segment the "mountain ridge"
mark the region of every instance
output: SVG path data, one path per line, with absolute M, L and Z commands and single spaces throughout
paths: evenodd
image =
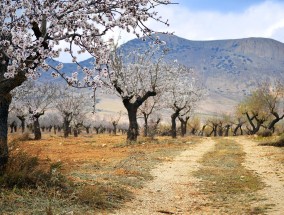
M 242 99 L 244 95 L 248 95 L 253 90 L 262 82 L 267 81 L 279 80 L 284 82 L 284 44 L 273 39 L 256 37 L 236 39 L 217 40 L 207 41 L 197 41 L 189 40 L 173 35 L 157 34 L 160 40 L 165 41 L 166 45 L 169 50 L 165 57 L 165 61 L 170 62 L 177 60 L 181 63 L 194 69 L 199 79 L 208 90 L 209 94 L 208 98 L 204 101 L 206 105 L 202 107 L 205 112 L 214 112 L 230 110 L 234 106 Z M 134 39 L 122 44 L 119 48 L 120 50 L 127 53 L 139 49 L 147 49 L 150 39 L 143 41 L 140 39 Z M 76 64 L 65 64 L 62 71 L 68 74 L 76 70 Z M 83 61 L 83 65 L 88 67 L 94 59 L 88 59 Z M 206 106 L 212 108 L 206 111 Z

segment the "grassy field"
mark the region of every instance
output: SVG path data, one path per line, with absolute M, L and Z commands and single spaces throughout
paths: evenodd
M 189 145 L 195 142 L 197 138 L 180 138 L 173 140 L 168 137 L 160 137 L 154 140 L 144 138 L 140 138 L 136 144 L 127 144 L 125 140 L 126 136 L 100 135 L 83 135 L 77 138 L 70 137 L 66 139 L 54 135 L 44 134 L 43 139 L 39 141 L 29 140 L 22 140 L 27 138 L 20 135 L 14 135 L 9 137 L 11 153 L 8 175 L 1 178 L 2 182 L 0 201 L 0 214 L 68 214 L 69 211 L 75 214 L 94 214 L 95 212 L 110 211 L 119 207 L 133 196 L 138 189 L 142 188 L 144 183 L 151 179 L 150 170 L 160 163 L 169 160 Z
M 169 161 L 186 149 L 194 150 L 194 146 L 205 140 L 198 137 L 188 137 L 173 139 L 169 137 L 158 137 L 154 139 L 139 137 L 138 142 L 134 144 L 127 143 L 125 135 L 93 134 L 88 135 L 83 134 L 77 138 L 72 137 L 66 138 L 59 136 L 45 133 L 42 140 L 36 141 L 29 139 L 28 135 L 13 134 L 9 136 L 10 161 L 4 174 L 0 175 L 0 214 L 45 214 L 49 215 L 58 214 L 107 214 L 121 207 L 128 201 L 134 198 L 142 187 L 153 178 L 150 171 L 162 163 Z M 253 206 L 255 202 L 261 202 L 263 197 L 256 194 L 265 187 L 259 175 L 243 166 L 246 155 L 241 144 L 237 143 L 233 138 L 213 138 L 216 147 L 201 157 L 199 170 L 193 176 L 201 180 L 198 187 L 203 196 L 210 201 L 207 206 L 218 214 L 266 214 L 269 205 Z M 267 138 L 251 137 L 245 137 L 259 143 L 257 147 L 261 147 L 265 152 L 264 156 L 270 159 L 279 166 L 284 164 L 283 147 L 276 150 L 265 151 L 267 147 L 278 146 L 281 142 L 279 138 L 271 137 Z

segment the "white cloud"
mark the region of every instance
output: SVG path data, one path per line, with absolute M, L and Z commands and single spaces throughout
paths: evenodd
M 204 40 L 225 39 L 229 39 L 249 37 L 267 37 L 277 39 L 284 42 L 284 37 L 280 38 L 277 33 L 284 30 L 284 3 L 270 1 L 266 1 L 262 3 L 255 5 L 242 12 L 234 13 L 227 13 L 204 11 L 193 11 L 181 5 L 164 7 L 159 10 L 160 14 L 169 19 L 171 25 L 168 30 L 175 32 L 176 35 L 193 40 Z M 151 23 L 154 28 L 158 26 L 158 30 L 166 30 L 163 26 L 158 25 L 154 23 Z

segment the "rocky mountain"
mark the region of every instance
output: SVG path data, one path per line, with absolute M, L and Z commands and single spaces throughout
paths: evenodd
M 284 44 L 275 40 L 263 38 L 252 38 L 225 40 L 209 41 L 193 41 L 185 39 L 172 35 L 158 35 L 161 41 L 165 41 L 166 46 L 170 49 L 164 60 L 172 63 L 175 59 L 179 62 L 193 68 L 196 73 L 198 78 L 206 87 L 209 93 L 208 97 L 201 105 L 200 112 L 216 112 L 232 110 L 232 107 L 260 83 L 264 81 L 277 79 L 284 82 Z M 139 39 L 134 39 L 122 45 L 120 48 L 123 52 L 128 52 L 138 49 L 147 49 L 150 40 L 143 41 Z M 64 72 L 69 73 L 77 67 L 73 64 L 64 64 Z M 82 62 L 86 66 L 91 65 L 91 59 Z
M 209 41 L 194 41 L 188 40 L 172 35 L 159 35 L 160 40 L 165 41 L 169 51 L 166 60 L 170 62 L 176 59 L 181 63 L 191 67 L 195 70 L 200 81 L 203 82 L 208 90 L 208 98 L 204 100 L 200 106 L 200 112 L 211 113 L 218 113 L 221 111 L 232 111 L 232 109 L 244 96 L 248 94 L 261 83 L 268 80 L 279 80 L 284 82 L 284 44 L 275 40 L 263 38 L 252 38 L 225 40 Z M 121 49 L 126 52 L 143 47 L 144 49 L 148 45 L 137 38 L 122 45 Z

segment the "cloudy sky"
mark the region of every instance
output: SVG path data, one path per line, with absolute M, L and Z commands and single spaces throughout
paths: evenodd
M 193 40 L 205 40 L 226 39 L 250 37 L 261 37 L 272 38 L 284 42 L 284 0 L 175 0 L 180 4 L 165 8 L 161 8 L 162 12 L 171 22 L 170 30 L 174 31 L 176 35 Z
M 251 37 L 259 37 L 272 38 L 282 42 L 284 42 L 284 0 L 171 0 L 179 4 L 177 4 L 160 7 L 157 10 L 164 19 L 168 19 L 170 24 L 170 28 L 166 28 L 164 25 L 160 25 L 155 22 L 148 23 L 152 28 L 158 31 L 164 31 L 174 32 L 175 35 L 191 40 L 208 40 L 231 39 Z M 127 42 L 129 40 L 135 38 L 135 36 L 119 31 L 114 31 L 108 36 L 117 38 L 121 34 L 121 43 Z M 64 62 L 70 61 L 63 55 L 60 60 Z M 80 56 L 79 59 L 82 60 L 87 58 L 87 56 Z

